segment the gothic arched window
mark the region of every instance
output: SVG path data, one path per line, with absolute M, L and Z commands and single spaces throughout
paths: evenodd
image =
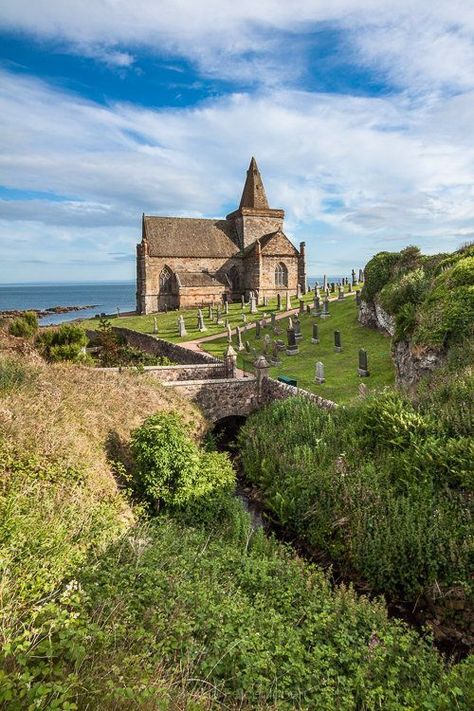
M 288 271 L 286 265 L 282 263 L 278 263 L 275 270 L 275 287 L 288 287 Z
M 240 288 L 240 277 L 239 272 L 236 266 L 234 265 L 230 270 L 227 275 L 233 291 L 238 291 Z
M 172 284 L 173 274 L 171 270 L 166 266 L 164 266 L 160 274 L 159 281 L 159 288 L 160 294 L 170 294 L 172 291 Z

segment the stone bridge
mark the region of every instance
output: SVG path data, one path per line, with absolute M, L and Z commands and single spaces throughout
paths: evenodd
M 284 384 L 268 376 L 269 365 L 263 355 L 259 356 L 254 363 L 255 375 L 244 374 L 236 368 L 237 356 L 231 345 L 226 351 L 223 360 L 217 359 L 205 353 L 190 350 L 183 345 L 173 344 L 155 337 L 121 328 L 116 330 L 124 336 L 130 344 L 154 355 L 165 355 L 173 360 L 174 364 L 170 366 L 150 366 L 145 368 L 146 372 L 155 377 L 166 387 L 172 387 L 199 406 L 208 420 L 213 423 L 231 416 L 246 416 L 276 400 L 297 396 L 302 396 L 312 401 L 316 406 L 328 409 L 337 407 L 335 403 L 305 390 Z

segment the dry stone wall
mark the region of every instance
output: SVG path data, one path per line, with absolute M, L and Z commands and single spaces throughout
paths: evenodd
M 128 329 L 119 327 L 113 327 L 113 331 L 124 337 L 128 344 L 145 352 L 158 356 L 163 356 L 169 358 L 173 363 L 190 365 L 195 364 L 209 364 L 213 363 L 222 365 L 222 361 L 203 352 L 193 351 L 178 344 L 174 344 L 162 339 L 153 336 Z

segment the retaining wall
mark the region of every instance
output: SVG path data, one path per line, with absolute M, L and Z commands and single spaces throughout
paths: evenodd
M 198 352 L 190 350 L 178 344 L 174 344 L 162 339 L 146 334 L 140 333 L 130 329 L 119 327 L 113 327 L 113 331 L 124 337 L 129 345 L 140 349 L 148 353 L 159 356 L 165 356 L 175 363 L 192 365 L 197 364 L 223 364 L 220 360 L 203 352 Z

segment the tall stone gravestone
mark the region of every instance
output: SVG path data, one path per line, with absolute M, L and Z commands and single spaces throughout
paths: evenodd
M 287 343 L 286 354 L 290 356 L 296 355 L 299 351 L 298 347 L 295 333 L 295 329 L 290 326 L 287 330 Z
M 283 309 L 283 305 L 281 295 L 279 292 L 277 295 L 277 307 L 278 311 L 284 310 Z
M 232 342 L 232 330 L 229 323 L 227 322 L 226 326 L 227 336 L 227 340 L 230 345 Z
M 335 352 L 339 353 L 342 352 L 342 342 L 341 335 L 339 330 L 335 330 L 337 331 L 334 331 L 334 348 Z
M 153 330 L 153 334 L 158 334 L 158 326 L 157 319 L 155 316 L 153 319 L 153 325 L 154 323 Z
M 360 290 L 356 290 L 355 292 L 356 298 L 356 305 L 359 306 L 361 305 L 361 299 Z
M 294 328 L 296 339 L 299 340 L 303 338 L 301 330 L 301 323 L 298 315 L 296 315 L 294 321 Z
M 201 309 L 198 309 L 198 317 L 197 326 L 199 331 L 202 332 L 206 331 L 207 329 L 205 325 L 204 320 L 203 314 Z
M 277 343 L 275 342 L 273 345 L 271 358 L 270 359 L 271 364 L 275 366 L 281 365 L 281 362 L 279 354 L 279 348 Z
M 305 310 L 305 305 L 304 300 L 300 298 L 299 303 L 299 310 L 300 314 L 303 314 Z
M 257 301 L 255 296 L 253 294 L 250 298 L 250 312 L 251 314 L 255 314 L 258 313 L 257 305 Z
M 228 315 L 229 313 L 229 305 L 227 299 L 224 304 L 224 311 L 225 315 Z
M 330 287 L 331 293 L 335 293 L 336 287 L 336 286 L 335 282 L 331 282 Z
M 367 351 L 364 349 L 359 349 L 358 375 L 361 377 L 368 377 L 370 374 L 368 368 L 368 360 Z
M 180 315 L 178 319 L 178 333 L 180 338 L 185 336 L 187 335 L 187 331 L 186 331 L 184 319 L 183 315 Z
M 241 305 L 242 311 L 245 307 L 245 297 L 243 293 L 241 296 Z
M 352 286 L 355 286 L 357 283 L 355 270 L 353 268 L 351 274 Z
M 237 349 L 240 353 L 244 348 L 242 341 L 242 335 L 241 330 L 239 326 L 236 327 L 237 345 Z
M 213 309 L 211 304 L 209 304 L 208 309 L 208 317 L 211 321 L 213 318 Z
M 363 282 L 364 280 L 364 273 L 362 269 L 359 269 L 359 274 L 358 279 L 359 283 Z
M 319 344 L 319 331 L 317 323 L 313 323 L 312 330 L 312 338 L 311 340 L 312 344 Z
M 260 320 L 257 320 L 255 326 L 255 337 L 256 339 L 260 339 L 261 337 L 261 324 Z
M 287 291 L 286 294 L 286 311 L 291 310 L 292 306 L 291 305 L 291 299 L 289 291 Z
M 328 287 L 327 275 L 325 274 L 324 273 L 323 280 L 323 291 L 326 291 Z
M 338 300 L 343 300 L 345 296 L 344 295 L 344 289 L 343 287 L 339 287 L 338 294 Z
M 321 384 L 325 382 L 324 371 L 324 366 L 322 362 L 318 361 L 316 364 L 315 375 L 315 381 L 319 384 Z
M 315 295 L 313 302 L 313 314 L 317 316 L 319 316 L 321 312 L 321 308 L 320 299 L 319 295 Z
M 321 318 L 325 319 L 329 317 L 330 316 L 329 309 L 329 301 L 327 296 L 326 296 L 323 301 L 323 310 L 322 308 Z

